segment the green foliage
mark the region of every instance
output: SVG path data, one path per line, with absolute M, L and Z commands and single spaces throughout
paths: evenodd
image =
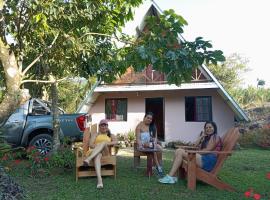
M 117 136 L 117 140 L 120 141 L 125 141 L 125 137 L 126 139 L 125 134 L 122 134 L 118 133 Z
M 121 147 L 133 146 L 134 142 L 136 138 L 135 136 L 135 132 L 131 130 L 129 132 L 121 134 L 119 132 L 117 135 L 117 140 L 118 140 Z
M 4 91 L 0 89 L 0 103 L 2 100 L 4 95 Z
M 5 35 L 11 34 L 15 42 L 10 47 L 15 53 L 18 60 L 23 60 L 23 70 L 27 66 L 37 57 L 41 54 L 45 53 L 41 60 L 32 68 L 26 79 L 39 79 L 46 78 L 49 73 L 53 73 L 55 77 L 60 78 L 67 76 L 92 76 L 100 72 L 100 68 L 109 67 L 113 71 L 114 64 L 111 68 L 110 66 L 113 62 L 116 49 L 111 37 L 121 32 L 121 30 L 126 21 L 133 18 L 132 8 L 138 6 L 143 0 L 97 1 L 78 0 L 70 1 L 23 1 L 19 3 L 17 0 L 11 0 L 5 2 L 3 13 L 5 22 L 5 28 L 1 33 L 1 38 L 5 41 Z M 104 78 L 112 76 L 114 72 L 103 71 Z M 51 44 L 55 39 L 55 43 L 50 50 L 46 50 Z
M 56 154 L 53 154 L 50 158 L 50 163 L 49 161 L 50 167 L 51 168 L 59 168 L 63 169 L 66 168 L 70 169 L 73 168 L 75 161 L 75 155 L 72 151 L 70 146 L 66 146 L 64 145 L 60 147 Z
M 261 79 L 257 79 L 257 88 L 259 86 L 263 87 L 265 85 L 265 81 Z
M 25 168 L 29 170 L 27 174 L 37 178 L 47 176 L 51 174 L 53 169 L 57 168 L 62 170 L 69 169 L 73 168 L 75 161 L 75 154 L 71 149 L 71 145 L 66 143 L 70 142 L 66 142 L 61 145 L 57 153 L 52 155 L 47 155 L 45 156 L 40 154 L 40 153 L 34 146 L 28 147 L 26 151 L 17 149 L 3 153 L 0 152 L 0 159 L 1 163 L 0 164 L 10 170 L 14 167 L 18 168 Z M 24 161 L 26 157 L 27 161 Z
M 8 144 L 7 143 L 4 139 L 3 133 L 0 129 L 0 157 L 1 157 L 6 153 L 10 151 L 11 151 L 11 146 Z
M 256 107 L 263 106 L 266 102 L 270 102 L 270 89 L 268 88 L 257 88 L 250 86 L 247 88 L 239 88 L 233 89 L 229 91 L 230 93 L 234 98 L 241 106 L 242 107 L 246 109 Z
M 149 16 L 146 20 L 146 27 L 144 31 L 140 33 L 140 34 L 135 43 L 123 49 L 129 53 L 125 56 L 127 64 L 129 63 L 138 71 L 143 70 L 148 64 L 152 64 L 154 69 L 167 74 L 167 79 L 169 83 L 174 83 L 178 85 L 184 82 L 191 80 L 191 74 L 194 68 L 196 68 L 204 63 L 211 63 L 216 64 L 220 61 L 224 61 L 225 59 L 222 51 L 216 50 L 212 50 L 212 45 L 209 41 L 205 41 L 202 37 L 198 37 L 193 41 L 188 41 L 179 38 L 179 34 L 183 32 L 183 27 L 188 24 L 182 17 L 178 15 L 172 10 L 164 11 L 164 14 L 158 17 L 154 16 Z
M 270 129 L 260 129 L 262 130 L 258 130 L 256 134 L 256 137 L 254 139 L 254 143 L 258 146 L 262 148 L 266 148 L 270 149 Z
M 154 69 L 166 73 L 168 81 L 172 83 L 180 84 L 191 79 L 192 70 L 205 62 L 215 64 L 220 61 L 224 61 L 223 51 L 211 50 L 212 46 L 209 41 L 205 41 L 200 37 L 191 42 L 183 40 L 179 41 L 179 34 L 183 33 L 183 27 L 188 24 L 183 17 L 178 15 L 172 10 L 164 11 L 164 14 L 157 17 L 150 17 L 146 20 L 147 30 L 141 33 L 140 37 L 133 41 L 128 37 L 122 34 L 121 31 L 126 21 L 131 20 L 133 16 L 132 9 L 142 3 L 142 0 L 120 0 L 116 1 L 112 0 L 90 1 L 85 0 L 63 1 L 25 1 L 18 3 L 17 0 L 5 1 L 5 6 L 3 11 L 4 21 L 6 25 L 0 35 L 3 40 L 5 40 L 5 35 L 11 34 L 15 42 L 11 45 L 11 49 L 15 52 L 17 59 L 23 61 L 22 66 L 24 70 L 35 58 L 44 53 L 40 61 L 34 65 L 24 79 L 47 79 L 48 74 L 53 74 L 57 79 L 67 76 L 97 76 L 106 82 L 110 82 L 118 75 L 124 73 L 126 68 L 132 64 L 135 69 L 139 71 L 149 64 L 153 64 Z M 116 44 L 115 40 L 130 44 L 123 48 L 119 48 Z M 48 49 L 54 41 L 52 48 Z
M 155 176 L 149 178 L 145 176 L 145 168 L 140 168 L 136 171 L 131 167 L 133 163 L 133 153 L 129 150 L 121 149 L 120 156 L 117 157 L 117 178 L 109 177 L 103 178 L 104 189 L 101 191 L 96 190 L 96 177 L 81 178 L 76 184 L 75 179 L 75 171 L 65 171 L 59 174 L 52 176 L 47 176 L 40 179 L 33 179 L 23 172 L 26 168 L 18 170 L 16 168 L 12 173 L 18 183 L 25 188 L 30 199 L 38 199 L 42 200 L 49 199 L 65 199 L 69 200 L 74 199 L 78 200 L 91 199 L 119 199 L 123 200 L 136 199 L 180 199 L 178 198 L 191 200 L 204 199 L 216 199 L 220 200 L 237 199 L 246 199 L 243 193 L 252 187 L 256 192 L 262 195 L 261 199 L 269 199 L 270 193 L 270 181 L 265 177 L 269 170 L 269 162 L 270 164 L 269 150 L 253 149 L 245 149 L 235 152 L 227 159 L 218 175 L 220 179 L 236 188 L 236 192 L 229 192 L 217 189 L 207 184 L 197 182 L 196 192 L 188 190 L 186 180 L 179 180 L 177 184 L 173 185 L 168 185 L 160 184 Z M 174 154 L 174 150 L 166 149 L 163 153 L 163 166 L 166 173 L 170 170 Z M 146 167 L 146 159 L 141 159 L 141 165 Z
M 243 134 L 242 134 L 239 140 L 239 143 L 241 147 L 254 147 L 254 139 L 255 135 L 254 132 L 248 132 Z
M 249 70 L 247 67 L 248 60 L 235 53 L 226 58 L 226 61 L 216 65 L 207 65 L 210 70 L 225 88 L 229 91 L 236 88 L 239 88 L 242 82 L 241 75 Z
M 85 82 L 77 81 L 74 78 L 73 82 L 72 80 L 68 81 L 64 81 L 60 83 L 59 82 L 58 88 L 59 102 L 59 106 L 64 109 L 67 113 L 74 113 L 78 107 L 78 106 L 80 103 L 84 98 L 84 96 L 91 86 L 90 84 Z
M 129 143 L 133 143 L 135 141 L 136 137 L 135 136 L 135 132 L 130 130 L 127 134 L 127 139 Z
M 269 128 L 266 128 L 262 129 L 258 129 L 250 131 L 241 135 L 239 142 L 242 148 L 243 147 L 255 147 L 266 148 L 270 149 L 270 130 Z
M 29 161 L 30 169 L 31 176 L 36 177 L 41 177 L 45 175 L 48 175 L 48 170 L 47 170 L 49 166 L 49 158 L 47 155 L 46 157 L 40 154 L 40 152 L 34 146 L 31 146 L 27 149 L 26 153 L 26 157 L 27 157 Z
M 49 156 L 49 169 L 56 168 L 67 169 L 69 169 L 73 168 L 75 161 L 75 155 L 73 151 L 72 150 L 72 143 L 70 138 L 66 137 L 65 136 L 63 142 L 57 152 Z
M 192 146 L 194 145 L 190 142 L 180 141 L 181 140 L 177 141 L 173 141 L 168 143 L 167 146 L 167 147 L 172 148 L 179 148 L 179 146 Z

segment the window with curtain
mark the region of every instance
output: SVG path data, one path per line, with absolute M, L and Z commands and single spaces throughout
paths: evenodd
M 125 98 L 116 98 L 112 99 L 105 99 L 105 111 L 106 119 L 114 121 L 127 121 L 127 99 Z
M 185 97 L 185 117 L 186 121 L 199 121 L 197 122 L 206 121 L 212 121 L 212 101 L 210 96 L 199 96 L 193 97 L 195 96 L 191 96 L 189 97 Z

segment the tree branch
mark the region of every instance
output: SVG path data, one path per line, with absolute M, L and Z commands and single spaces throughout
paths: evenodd
M 67 77 L 64 78 L 56 80 L 24 80 L 21 82 L 22 84 L 27 83 L 55 83 L 63 81 L 69 78 Z
M 93 32 L 88 32 L 90 33 L 87 33 L 80 37 L 79 39 L 81 39 L 86 36 L 89 35 L 96 35 L 108 37 L 115 39 L 120 42 L 122 42 L 128 44 L 134 44 L 134 42 L 131 42 L 126 40 L 122 40 L 115 36 L 110 35 L 106 34 Z
M 58 33 L 51 44 L 51 45 L 48 46 L 43 53 L 42 53 L 35 59 L 34 60 L 32 63 L 30 63 L 22 73 L 22 76 L 24 76 L 27 71 L 42 57 L 47 51 L 48 53 L 48 50 L 52 48 L 52 47 L 56 41 L 59 35 L 59 33 Z

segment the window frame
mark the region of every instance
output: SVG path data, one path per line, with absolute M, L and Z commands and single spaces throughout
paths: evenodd
M 185 96 L 185 121 L 188 122 L 199 122 L 212 121 L 213 117 L 212 106 L 212 96 Z M 196 102 L 197 98 L 198 99 L 200 98 L 208 98 L 208 112 L 209 114 L 208 119 L 203 118 L 202 120 L 198 120 L 198 116 L 197 111 L 198 106 Z M 195 119 L 191 120 L 188 120 L 187 117 L 187 98 L 194 98 L 195 109 L 194 107 L 193 112 L 193 114 Z
M 127 121 L 128 117 L 128 98 L 105 98 L 105 119 L 109 120 L 107 121 L 118 122 L 122 122 Z M 126 104 L 125 102 L 125 113 L 123 115 L 123 120 L 120 119 L 120 120 L 108 118 L 108 114 L 106 113 L 108 113 L 107 108 L 107 102 L 111 100 L 125 100 Z M 116 112 L 117 114 L 117 111 Z

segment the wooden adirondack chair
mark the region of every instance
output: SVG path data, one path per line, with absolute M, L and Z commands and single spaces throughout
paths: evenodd
M 217 175 L 221 168 L 222 168 L 223 164 L 229 155 L 230 156 L 232 153 L 232 151 L 240 135 L 238 129 L 239 128 L 231 128 L 223 137 L 222 139 L 223 145 L 222 151 L 214 151 L 214 152 L 218 154 L 218 157 L 217 162 L 214 168 L 211 172 L 208 172 L 197 166 L 196 165 L 196 153 L 204 154 L 207 153 L 213 153 L 213 151 L 204 151 L 188 150 L 185 151 L 189 154 L 187 160 L 184 160 L 182 165 L 179 170 L 180 179 L 186 177 L 187 179 L 187 184 L 189 189 L 194 190 L 196 189 L 196 180 L 199 180 L 211 185 L 219 189 L 224 190 L 231 191 L 235 191 L 235 189 L 231 186 L 223 182 L 219 179 Z
M 97 176 L 96 175 L 96 174 L 93 161 L 90 162 L 90 166 L 88 167 L 83 166 L 83 161 L 85 158 L 84 154 L 85 155 L 89 148 L 89 141 L 91 133 L 97 133 L 97 124 L 93 124 L 89 129 L 84 132 L 83 142 L 81 146 L 75 148 L 76 156 L 76 181 L 77 183 L 79 177 Z M 111 147 L 111 152 L 110 150 L 111 155 L 107 156 L 102 156 L 101 161 L 101 175 L 104 176 L 114 176 L 115 179 L 116 177 L 116 155 L 113 155 L 112 149 Z M 115 152 L 114 154 L 118 152 L 114 151 Z

